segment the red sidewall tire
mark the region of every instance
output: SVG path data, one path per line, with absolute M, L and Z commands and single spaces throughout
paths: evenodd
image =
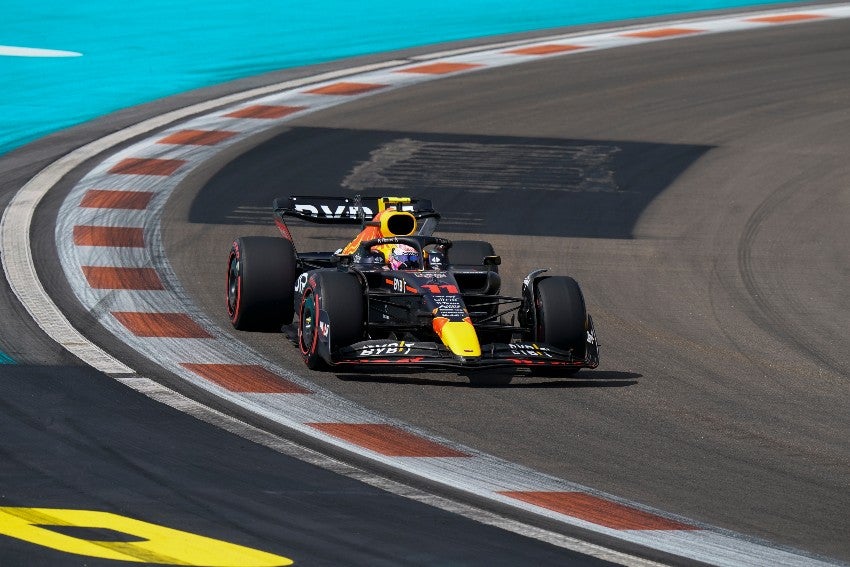
M 298 316 L 298 346 L 306 366 L 311 369 L 322 369 L 325 364 L 318 351 L 319 325 L 319 317 L 321 306 L 321 297 L 317 292 L 315 284 L 309 282 L 302 295 Z
M 237 329 L 248 331 L 280 331 L 282 326 L 291 323 L 293 315 L 294 285 L 298 275 L 297 258 L 291 241 L 275 237 L 241 237 L 233 242 L 229 253 L 226 277 L 226 307 L 231 324 Z
M 226 304 L 229 318 L 233 326 L 237 327 L 241 316 L 242 306 L 241 298 L 242 288 L 242 278 L 240 273 L 232 274 L 232 266 L 236 263 L 240 263 L 240 255 L 238 241 L 234 241 L 232 245 L 228 260 L 226 299 Z
M 364 334 L 364 318 L 365 314 L 363 289 L 358 277 L 350 273 L 333 270 L 321 270 L 310 273 L 300 300 L 298 330 L 298 345 L 306 365 L 312 369 L 325 369 L 330 363 L 322 357 L 320 335 L 323 331 L 330 334 L 330 349 L 334 350 L 361 340 Z M 320 326 L 322 311 L 326 314 L 328 327 L 324 329 Z M 324 352 L 325 357 L 330 353 Z

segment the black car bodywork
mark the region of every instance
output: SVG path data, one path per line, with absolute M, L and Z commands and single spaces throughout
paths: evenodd
M 314 369 L 345 366 L 404 365 L 435 366 L 474 370 L 502 367 L 527 368 L 539 374 L 559 376 L 598 366 L 599 350 L 592 318 L 587 314 L 582 293 L 574 278 L 548 275 L 544 269 L 533 271 L 524 278 L 520 297 L 501 295 L 500 260 L 488 242 L 471 240 L 453 241 L 433 235 L 440 217 L 427 200 L 384 197 L 375 201 L 334 197 L 292 197 L 274 202 L 274 219 L 282 237 L 245 237 L 234 240 L 228 260 L 227 307 L 231 322 L 238 330 L 279 329 L 289 325 L 306 365 Z M 295 218 L 315 223 L 375 225 L 381 215 L 381 237 L 365 238 L 379 229 L 365 230 L 345 248 L 332 252 L 297 252 L 286 218 Z M 415 248 L 424 263 L 412 269 L 390 269 L 374 249 L 402 244 Z M 393 231 L 393 222 L 402 227 L 401 234 Z M 363 204 L 378 202 L 378 211 Z

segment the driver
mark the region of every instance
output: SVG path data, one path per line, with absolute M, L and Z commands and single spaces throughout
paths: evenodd
M 404 244 L 396 244 L 390 253 L 388 263 L 391 270 L 411 269 L 420 269 L 422 266 L 420 255 L 415 247 Z

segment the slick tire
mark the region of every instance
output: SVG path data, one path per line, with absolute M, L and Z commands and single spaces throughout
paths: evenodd
M 280 331 L 282 326 L 293 322 L 294 284 L 298 275 L 295 250 L 291 242 L 282 238 L 272 237 L 242 237 L 235 240 L 232 244 L 228 260 L 226 298 L 227 313 L 234 328 L 245 331 Z
M 320 332 L 328 332 L 333 350 L 356 342 L 363 337 L 364 310 L 362 286 L 356 276 L 348 273 L 328 270 L 311 273 L 302 295 L 299 309 L 298 342 L 302 357 L 308 368 L 315 370 L 322 370 L 328 368 L 328 363 L 322 356 L 319 349 Z M 319 324 L 321 310 L 328 313 L 328 329 L 322 330 Z
M 534 340 L 564 350 L 572 350 L 578 356 L 584 356 L 587 337 L 587 315 L 585 303 L 579 284 L 572 277 L 562 276 L 551 276 L 538 279 L 535 289 L 536 328 L 534 330 Z M 547 375 L 555 373 L 568 376 L 576 373 L 578 369 L 560 370 L 547 368 L 538 373 Z

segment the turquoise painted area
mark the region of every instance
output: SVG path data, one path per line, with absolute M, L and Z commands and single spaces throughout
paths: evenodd
M 83 56 L 67 58 L 0 57 L 0 154 L 47 134 L 119 109 L 178 93 L 270 71 L 389 50 L 506 33 L 756 4 L 751 0 L 597 0 L 534 0 L 521 2 L 502 0 L 369 0 L 361 3 L 348 0 L 236 0 L 137 0 L 127 5 L 105 0 L 4 0 L 0 14 L 0 45 L 80 52 Z

